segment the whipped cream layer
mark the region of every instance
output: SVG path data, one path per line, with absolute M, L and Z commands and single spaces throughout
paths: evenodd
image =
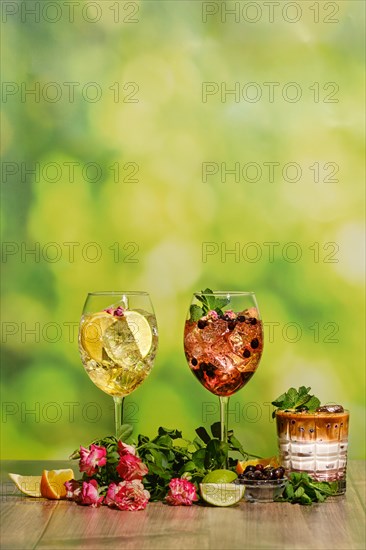
M 300 413 L 277 411 L 276 414 L 279 450 L 281 464 L 289 471 L 303 471 L 320 481 L 334 481 L 345 478 L 347 458 L 349 413 L 345 411 L 341 413 L 327 413 L 323 412 L 313 413 Z

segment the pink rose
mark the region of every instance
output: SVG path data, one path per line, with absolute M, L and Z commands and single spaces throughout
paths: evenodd
M 77 502 L 80 501 L 81 495 L 81 487 L 79 482 L 73 479 L 72 480 L 65 482 L 64 485 L 67 491 L 66 496 L 67 499 L 73 500 Z
M 106 455 L 106 449 L 93 444 L 87 449 L 81 446 L 80 449 L 80 457 L 79 468 L 80 472 L 85 472 L 88 477 L 93 476 L 97 471 L 98 467 L 104 466 L 107 462 Z
M 81 491 L 80 500 L 80 504 L 86 505 L 90 505 L 93 507 L 97 507 L 101 505 L 104 499 L 104 496 L 99 497 L 97 481 L 93 479 L 89 482 L 83 482 Z
M 192 483 L 185 479 L 179 478 L 173 478 L 169 484 L 169 491 L 165 499 L 168 503 L 168 504 L 176 506 L 182 505 L 186 505 L 190 506 L 193 502 L 198 500 L 195 487 Z
M 144 487 L 141 481 L 136 479 L 132 481 L 123 481 L 117 484 L 113 483 L 110 484 L 105 498 L 105 502 L 108 506 L 117 508 L 121 510 L 136 511 L 145 509 L 147 505 L 150 495 L 148 491 L 144 489 Z
M 118 441 L 118 452 L 120 456 L 122 456 L 128 454 L 136 455 L 136 452 L 135 447 L 125 444 L 121 441 Z
M 127 453 L 119 457 L 120 459 L 116 469 L 121 478 L 127 481 L 131 481 L 136 479 L 141 480 L 143 476 L 148 473 L 148 469 L 144 463 L 137 456 Z

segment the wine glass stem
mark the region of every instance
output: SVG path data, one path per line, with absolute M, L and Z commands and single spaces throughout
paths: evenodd
M 221 436 L 220 438 L 222 442 L 227 442 L 228 424 L 228 411 L 229 397 L 225 397 L 221 396 L 219 397 L 220 403 L 220 414 L 221 432 Z
M 115 409 L 115 429 L 116 437 L 118 440 L 121 429 L 121 425 L 123 424 L 123 411 L 124 397 L 115 396 L 113 397 Z

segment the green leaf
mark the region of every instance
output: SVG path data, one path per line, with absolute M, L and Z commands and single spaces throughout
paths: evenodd
M 190 307 L 190 320 L 193 321 L 197 321 L 204 315 L 203 310 L 202 308 L 195 304 L 192 304 Z
M 310 410 L 314 410 L 320 406 L 320 401 L 317 397 L 313 396 L 311 396 L 310 400 L 306 402 L 306 406 L 310 412 Z
M 132 434 L 133 432 L 133 427 L 129 424 L 122 424 L 120 428 L 118 435 L 117 433 L 117 438 L 122 441 L 125 442 L 127 441 Z
M 290 482 L 289 484 L 287 484 L 285 491 L 285 493 L 288 498 L 288 499 L 292 499 L 294 495 L 294 491 L 293 486 Z
M 298 408 L 305 405 L 308 401 L 310 397 L 309 395 L 302 395 L 301 397 L 299 396 L 295 404 L 295 408 Z
M 154 443 L 159 446 L 171 447 L 173 445 L 173 441 L 174 441 L 168 434 L 160 436 L 154 440 Z
M 300 504 L 305 505 L 310 505 L 312 504 L 312 500 L 310 496 L 305 493 L 301 496 L 300 503 Z
M 221 422 L 215 422 L 215 423 L 211 425 L 211 432 L 214 438 L 216 438 L 220 439 L 221 435 Z
M 215 309 L 216 297 L 212 295 L 213 296 L 206 296 L 207 301 L 208 305 L 210 311 L 211 310 Z
M 311 388 L 312 387 L 301 386 L 298 391 L 299 397 L 300 398 L 306 395 L 307 395 Z
M 238 439 L 233 435 L 231 435 L 228 439 L 229 444 L 231 449 L 234 450 L 239 451 L 245 460 L 248 456 L 248 453 L 246 453 Z
M 196 464 L 192 461 L 194 460 L 191 460 L 186 463 L 185 464 L 181 470 L 181 473 L 188 472 L 190 472 L 196 470 Z
M 216 298 L 215 304 L 215 308 L 214 308 L 216 311 L 219 310 L 221 311 L 225 306 L 229 304 L 230 300 L 230 299 L 226 297 L 224 298 Z
M 301 487 L 298 487 L 294 493 L 294 497 L 296 498 L 300 498 L 305 492 L 305 491 L 304 487 L 300 486 Z
M 203 295 L 204 294 L 213 294 L 213 291 L 211 289 L 207 288 L 205 290 L 201 291 Z
M 205 447 L 205 445 L 201 438 L 199 437 L 195 437 L 193 441 L 194 447 L 195 445 L 195 450 Z
M 139 434 L 138 437 L 138 446 L 142 445 L 148 442 L 149 442 L 149 438 L 148 437 L 141 434 Z
M 292 387 L 285 393 L 279 396 L 276 400 L 272 401 L 272 404 L 276 407 L 281 410 L 292 409 L 297 409 L 301 407 L 305 407 L 309 410 L 315 410 L 320 404 L 319 400 L 316 396 L 309 395 L 310 387 L 300 386 L 298 390 Z M 272 412 L 272 417 L 275 417 L 275 411 Z
M 159 427 L 158 431 L 158 435 L 160 436 L 164 435 L 168 435 L 173 439 L 182 437 L 182 432 L 176 429 L 172 430 L 167 429 L 163 427 Z
M 276 399 L 270 404 L 274 404 L 272 405 L 276 406 L 280 407 L 285 399 L 286 395 L 287 394 L 283 393 Z
M 298 393 L 296 389 L 292 387 L 286 392 L 285 403 L 286 403 L 285 406 L 289 408 L 292 408 L 295 404 L 298 397 Z
M 200 427 L 195 430 L 197 434 L 201 439 L 203 442 L 207 444 L 211 439 L 207 431 L 204 427 Z
M 314 492 L 316 497 L 319 503 L 320 502 L 324 502 L 325 498 L 326 498 L 321 492 L 316 489 L 314 489 Z
M 206 450 L 207 449 L 203 448 L 198 450 L 192 455 L 192 460 L 198 469 L 203 469 L 204 467 L 205 462 Z
M 186 448 L 188 451 L 188 447 L 190 443 L 188 440 L 181 438 L 177 438 L 173 440 L 172 441 L 173 447 L 182 448 Z

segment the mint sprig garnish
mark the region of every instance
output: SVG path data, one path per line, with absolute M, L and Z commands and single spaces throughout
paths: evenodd
M 215 310 L 218 315 L 223 315 L 223 308 L 230 303 L 230 298 L 226 297 L 216 297 L 211 289 L 207 288 L 205 289 L 207 290 L 201 291 L 201 295 L 197 294 L 196 296 L 197 300 L 201 302 L 201 306 L 194 304 L 190 306 L 190 321 L 197 321 L 204 316 L 211 310 Z
M 315 411 L 320 405 L 320 400 L 316 396 L 308 394 L 312 387 L 301 386 L 298 390 L 292 387 L 286 392 L 281 395 L 271 403 L 278 409 L 283 410 L 289 409 L 293 410 L 298 411 L 302 409 L 309 411 Z M 273 411 L 272 416 L 274 419 L 276 411 Z
M 292 472 L 289 477 L 289 480 L 284 490 L 282 497 L 275 499 L 279 502 L 289 502 L 293 504 L 310 505 L 314 502 L 323 502 L 330 496 L 336 494 L 337 489 L 334 483 L 324 482 L 317 482 L 311 479 L 307 473 L 298 473 Z

